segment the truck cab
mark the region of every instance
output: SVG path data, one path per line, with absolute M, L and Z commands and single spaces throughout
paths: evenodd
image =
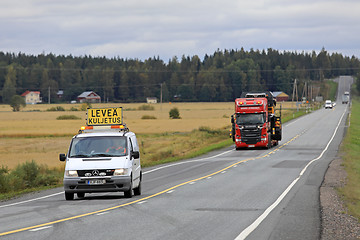
M 105 126 L 86 126 L 82 127 L 78 134 L 72 138 L 67 154 L 59 154 L 60 161 L 65 161 L 64 185 L 65 197 L 66 200 L 73 200 L 75 192 L 78 198 L 84 198 L 86 193 L 107 192 L 124 192 L 125 197 L 130 198 L 134 195 L 141 195 L 141 186 L 142 176 L 139 147 L 135 133 L 129 131 L 127 127 L 123 125 L 109 125 Z
M 245 93 L 239 98 L 235 99 L 235 113 L 231 116 L 232 130 L 231 135 L 235 144 L 236 149 L 256 147 L 261 147 L 270 148 L 278 143 L 281 139 L 281 117 L 275 116 L 274 106 L 276 106 L 276 102 L 271 92 L 266 92 L 264 93 Z

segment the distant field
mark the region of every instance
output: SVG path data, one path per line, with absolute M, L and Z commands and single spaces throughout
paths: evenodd
M 92 108 L 111 107 L 123 107 L 124 113 L 124 121 L 133 132 L 140 133 L 186 132 L 196 129 L 200 126 L 208 126 L 212 128 L 221 128 L 230 124 L 230 116 L 233 112 L 233 103 L 163 103 L 162 105 L 158 104 L 153 104 L 155 110 L 151 111 L 133 110 L 144 104 L 93 104 Z M 80 104 L 56 104 L 52 105 L 43 104 L 39 105 L 29 105 L 20 112 L 12 112 L 9 106 L 4 105 L 0 106 L 0 117 L 1 121 L 0 130 L 0 135 L 24 135 L 28 134 L 33 135 L 58 134 L 76 134 L 81 125 L 85 125 L 86 114 L 84 111 L 48 112 L 45 111 L 51 107 L 62 106 L 66 111 L 72 107 L 79 108 Z M 181 119 L 173 120 L 169 120 L 169 112 L 172 107 L 177 107 L 180 112 Z M 56 120 L 57 117 L 64 114 L 78 116 L 82 120 Z M 150 115 L 156 117 L 157 119 L 144 120 L 140 118 L 144 115 Z
M 86 111 L 68 111 L 72 108 L 80 108 L 80 104 L 40 104 L 38 105 L 29 105 L 19 112 L 12 112 L 9 105 L 0 105 L 0 165 L 7 166 L 11 169 L 20 163 L 33 160 L 40 164 L 45 164 L 51 167 L 64 166 L 58 159 L 58 154 L 66 152 L 72 136 L 76 134 L 81 126 L 85 124 Z M 225 103 L 173 103 L 153 104 L 154 110 L 136 110 L 145 103 L 127 104 L 93 104 L 92 108 L 115 107 L 123 106 L 124 114 L 124 121 L 132 131 L 139 135 L 139 144 L 144 145 L 144 161 L 148 158 L 153 161 L 157 158 L 162 158 L 181 155 L 189 152 L 188 148 L 193 150 L 207 144 L 202 138 L 194 140 L 183 134 L 172 134 L 176 133 L 188 133 L 200 127 L 208 127 L 212 129 L 230 129 L 230 117 L 234 111 L 234 102 Z M 176 106 L 179 110 L 181 119 L 169 119 L 169 110 Z M 297 107 L 291 103 L 282 103 L 283 116 L 290 114 L 290 110 L 284 110 Z M 55 120 L 60 115 L 74 115 L 81 118 L 80 120 Z M 45 110 L 59 105 L 67 111 L 49 112 Z M 211 141 L 228 141 L 228 132 L 224 131 L 224 136 Z M 140 119 L 145 115 L 153 116 L 157 119 Z

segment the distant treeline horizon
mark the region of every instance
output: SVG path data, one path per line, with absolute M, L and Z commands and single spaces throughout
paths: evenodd
M 100 95 L 103 102 L 144 102 L 147 97 L 156 97 L 164 102 L 169 101 L 216 102 L 231 101 L 240 96 L 242 92 L 255 91 L 281 91 L 291 96 L 294 88 L 294 82 L 296 78 L 298 93 L 305 92 L 304 86 L 317 88 L 316 95 L 325 95 L 324 80 L 333 78 L 343 75 L 357 76 L 360 71 L 360 60 L 354 56 L 350 57 L 337 53 L 330 54 L 323 48 L 319 53 L 280 51 L 272 49 L 246 51 L 242 48 L 238 50 L 218 50 L 210 55 L 206 54 L 202 60 L 197 55 L 191 56 L 174 57 L 166 63 L 158 57 L 149 58 L 143 61 L 136 59 L 113 58 L 84 56 L 79 57 L 49 54 L 31 55 L 0 52 L 0 103 L 9 103 L 12 95 L 19 95 L 28 90 L 41 92 L 43 102 L 47 102 L 50 93 L 51 102 L 69 102 L 76 99 L 83 91 L 93 91 Z M 58 99 L 57 94 L 60 89 L 64 92 L 62 98 Z

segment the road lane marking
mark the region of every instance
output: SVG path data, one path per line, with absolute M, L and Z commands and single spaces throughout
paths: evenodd
M 98 216 L 110 213 L 108 212 L 105 212 L 96 214 Z
M 58 195 L 62 194 L 65 192 L 63 191 L 61 192 L 60 192 L 53 194 L 37 198 L 23 201 L 10 204 L 0 206 L 0 208 L 1 208 L 17 205 L 30 202 L 43 199 Z
M 344 115 L 345 115 L 346 109 L 345 109 L 331 138 L 328 143 L 324 149 L 318 157 L 310 161 L 303 169 L 300 173 L 298 177 L 294 180 L 277 199 L 274 203 L 269 206 L 257 219 L 240 233 L 235 239 L 236 240 L 242 240 L 244 239 L 253 232 L 270 213 L 271 211 L 275 209 L 278 205 L 285 197 L 290 191 L 297 182 L 303 175 L 310 164 L 320 159 L 327 150 L 334 138 L 340 125 Z
M 39 231 L 53 227 L 51 226 L 44 226 L 46 227 L 42 227 L 34 229 L 29 230 L 29 231 L 34 232 Z

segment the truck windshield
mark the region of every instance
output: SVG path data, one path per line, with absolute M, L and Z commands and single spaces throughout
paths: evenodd
M 265 114 L 263 113 L 259 113 L 253 114 L 247 113 L 249 114 L 236 114 L 236 124 L 241 125 L 258 124 L 263 124 L 265 121 Z
M 98 157 L 112 157 L 125 156 L 127 153 L 127 149 L 126 138 L 117 136 L 112 137 L 106 136 L 108 137 L 82 137 L 74 138 L 71 144 L 69 156 L 71 158 L 75 158 L 77 157 L 81 158 Z

